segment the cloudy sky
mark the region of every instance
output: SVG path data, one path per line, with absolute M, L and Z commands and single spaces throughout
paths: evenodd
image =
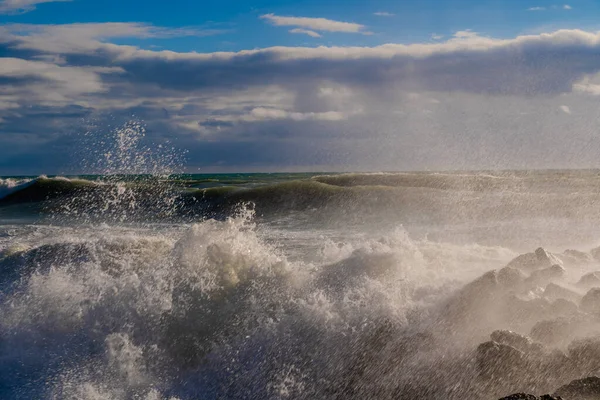
M 188 172 L 240 171 L 409 170 L 600 167 L 600 1 L 576 0 L 563 3 L 540 0 L 423 0 L 419 1 L 365 0 L 172 0 L 167 3 L 155 0 L 0 0 L 0 174 L 80 173 L 85 171 L 86 160 L 115 137 L 114 130 L 128 121 L 138 121 L 146 127 L 145 146 L 174 146 L 185 155 Z

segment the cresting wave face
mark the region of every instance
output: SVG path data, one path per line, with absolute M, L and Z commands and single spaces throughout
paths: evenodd
M 599 325 L 595 315 L 597 295 L 591 287 L 600 286 L 600 274 L 585 275 L 598 269 L 597 231 L 600 178 L 595 171 L 565 171 L 482 173 L 172 175 L 176 163 L 170 155 L 149 155 L 140 124 L 130 123 L 105 143 L 95 169 L 108 175 L 1 180 L 0 202 L 0 399 L 212 399 L 235 398 L 278 399 L 492 399 L 515 392 L 548 393 L 599 368 L 597 360 Z M 550 245 L 561 249 L 554 254 L 542 249 L 519 256 L 516 249 Z M 561 251 L 575 243 L 582 247 L 582 238 L 590 243 L 582 251 Z

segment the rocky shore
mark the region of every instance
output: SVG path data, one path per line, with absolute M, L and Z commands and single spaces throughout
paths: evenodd
M 596 249 L 588 253 L 568 250 L 561 254 L 553 254 L 539 247 L 535 252 L 520 255 L 500 270 L 490 271 L 467 285 L 449 300 L 444 309 L 440 332 L 459 341 L 476 338 L 487 331 L 489 336 L 477 346 L 474 352 L 476 383 L 480 395 L 486 394 L 502 400 L 531 400 L 542 399 L 583 400 L 600 399 L 600 271 L 588 271 L 599 261 L 600 250 Z

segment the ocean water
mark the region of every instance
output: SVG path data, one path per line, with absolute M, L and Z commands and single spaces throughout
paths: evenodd
M 539 338 L 539 323 L 577 316 L 587 325 L 572 325 L 571 334 L 544 343 L 544 353 L 564 352 L 566 358 L 575 338 L 594 337 L 597 321 L 577 304 L 586 291 L 576 283 L 585 274 L 599 269 L 596 249 L 600 244 L 600 171 L 429 172 L 352 174 L 115 174 L 56 177 L 3 177 L 0 181 L 0 399 L 492 399 L 518 391 L 548 393 L 584 373 L 572 368 L 566 372 L 524 364 L 516 374 L 486 376 L 479 347 L 495 330 L 504 329 Z M 521 254 L 533 252 L 541 246 L 566 270 L 557 280 L 530 277 L 504 291 L 515 297 L 489 297 L 505 281 L 487 271 L 500 270 Z M 578 296 L 560 310 L 549 299 L 550 280 Z

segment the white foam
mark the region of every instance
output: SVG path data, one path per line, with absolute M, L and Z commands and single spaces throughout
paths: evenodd
M 348 378 L 342 375 L 351 366 L 356 346 L 362 346 L 387 321 L 394 329 L 419 330 L 418 322 L 411 313 L 437 303 L 449 292 L 445 285 L 506 261 L 515 255 L 506 249 L 451 245 L 414 240 L 401 228 L 374 238 L 355 238 L 347 243 L 323 244 L 322 261 L 289 261 L 282 251 L 267 243 L 255 229 L 251 212 L 243 212 L 240 216 L 223 221 L 209 221 L 159 232 L 155 230 L 111 227 L 56 227 L 30 239 L 21 259 L 12 260 L 11 254 L 0 263 L 30 261 L 39 271 L 27 276 L 14 292 L 5 293 L 0 311 L 0 327 L 5 345 L 11 349 L 0 372 L 5 373 L 16 368 L 32 380 L 59 376 L 47 385 L 54 398 L 115 399 L 195 398 L 193 393 L 206 393 L 205 398 L 217 398 L 228 387 L 227 397 L 300 398 L 314 392 L 324 396 L 328 386 Z M 466 264 L 472 271 L 464 273 Z

